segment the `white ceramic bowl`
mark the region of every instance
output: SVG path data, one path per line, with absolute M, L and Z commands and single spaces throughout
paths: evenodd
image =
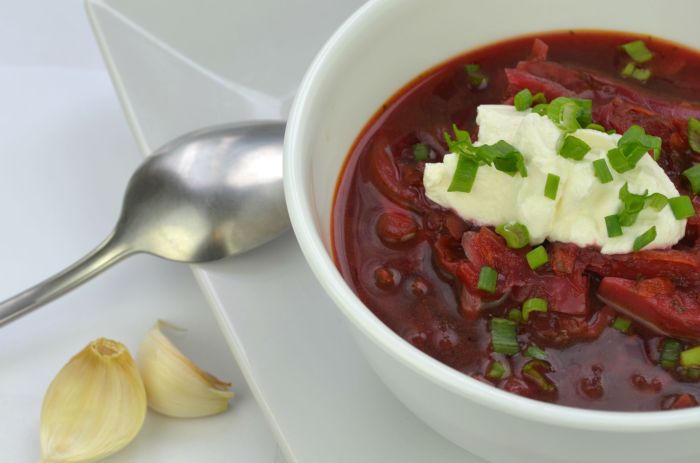
M 365 5 L 338 30 L 315 59 L 302 84 L 290 116 L 285 143 L 285 190 L 292 224 L 305 256 L 320 282 L 350 322 L 358 344 L 383 381 L 407 407 L 444 436 L 476 454 L 498 463 L 627 462 L 689 463 L 700 457 L 700 408 L 667 412 L 628 413 L 591 411 L 542 403 L 504 392 L 466 376 L 418 351 L 390 330 L 366 308 L 345 283 L 332 261 L 330 235 L 331 207 L 338 176 L 353 140 L 380 105 L 420 72 L 469 49 L 517 35 L 561 29 L 610 29 L 645 33 L 688 44 L 700 44 L 700 28 L 696 27 L 700 11 L 696 1 L 614 2 L 604 0 L 511 2 L 504 0 L 477 1 L 455 0 L 374 0 Z

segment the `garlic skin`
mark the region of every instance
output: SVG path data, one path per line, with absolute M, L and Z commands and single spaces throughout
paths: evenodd
M 113 454 L 131 442 L 141 429 L 147 410 L 145 389 L 133 359 L 124 345 L 112 340 L 101 338 L 90 343 L 64 366 L 50 384 L 44 398 L 41 415 L 40 437 L 42 452 L 42 463 L 74 463 L 95 461 Z
M 178 350 L 162 331 L 162 327 L 175 328 L 162 321 L 158 321 L 145 337 L 138 354 L 138 364 L 146 390 L 148 404 L 153 410 L 168 416 L 183 418 L 201 417 L 217 414 L 227 410 L 229 401 L 235 394 L 229 390 L 231 384 L 220 380 L 196 366 L 193 362 Z

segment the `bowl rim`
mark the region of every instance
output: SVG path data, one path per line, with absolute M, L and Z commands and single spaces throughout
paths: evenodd
M 318 53 L 304 76 L 291 109 L 284 140 L 284 165 L 283 172 L 285 196 L 292 226 L 305 258 L 322 287 L 349 320 L 366 336 L 386 353 L 424 378 L 451 392 L 485 407 L 526 420 L 553 426 L 584 430 L 624 433 L 668 432 L 700 426 L 700 407 L 681 410 L 630 412 L 593 410 L 547 403 L 512 394 L 472 378 L 436 360 L 411 345 L 391 330 L 363 304 L 341 276 L 332 258 L 327 251 L 315 226 L 316 221 L 311 209 L 311 196 L 305 188 L 311 184 L 308 166 L 304 162 L 302 149 L 307 139 L 314 136 L 307 131 L 309 109 L 317 93 L 316 87 L 323 81 L 326 66 L 336 50 L 350 40 L 353 32 L 375 16 L 399 7 L 403 0 L 370 0 L 363 5 L 338 28 Z

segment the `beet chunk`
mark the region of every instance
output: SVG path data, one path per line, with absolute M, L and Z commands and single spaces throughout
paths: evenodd
M 604 277 L 601 282 L 598 292 L 599 297 L 607 303 L 626 315 L 632 318 L 658 333 L 687 340 L 700 341 L 700 303 L 698 299 L 699 288 L 687 288 L 677 287 L 670 280 L 663 278 L 655 278 L 637 281 L 614 277 Z

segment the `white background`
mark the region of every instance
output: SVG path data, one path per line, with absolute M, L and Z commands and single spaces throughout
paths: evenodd
M 93 38 L 81 0 L 0 2 L 0 213 L 0 299 L 4 299 L 52 274 L 85 254 L 108 234 L 118 214 L 124 186 L 140 159 Z M 10 462 L 39 462 L 39 417 L 43 393 L 58 369 L 91 340 L 105 335 L 125 343 L 134 355 L 143 336 L 158 317 L 188 328 L 188 334 L 177 343 L 208 371 L 234 382 L 237 395 L 230 411 L 220 416 L 197 420 L 174 420 L 149 412 L 143 431 L 129 447 L 105 462 L 192 462 L 196 458 L 212 462 L 238 461 L 253 462 L 281 461 L 281 455 L 232 357 L 187 267 L 146 256 L 135 256 L 122 263 L 67 296 L 0 330 L 0 460 Z

